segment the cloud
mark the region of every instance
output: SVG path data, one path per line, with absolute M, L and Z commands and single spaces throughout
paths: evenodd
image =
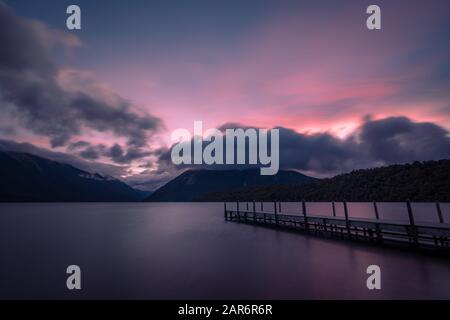
M 392 164 L 450 158 L 450 141 L 449 132 L 438 125 L 428 122 L 415 122 L 405 117 L 392 117 L 375 120 L 366 116 L 361 126 L 345 139 L 341 139 L 329 133 L 303 134 L 287 128 L 279 127 L 280 133 L 280 169 L 291 169 L 296 170 L 319 177 L 331 176 L 340 173 L 362 168 L 367 168 Z M 27 143 L 17 143 L 12 141 L 0 140 L 0 150 L 9 150 L 21 152 L 26 152 L 54 160 L 68 163 L 84 170 L 117 177 L 126 176 L 125 181 L 135 187 L 147 190 L 154 190 L 187 169 L 198 169 L 203 168 L 219 170 L 228 169 L 241 169 L 250 167 L 245 165 L 209 166 L 202 165 L 176 166 L 172 164 L 170 156 L 170 148 L 160 148 L 150 154 L 144 150 L 129 148 L 127 152 L 118 144 L 108 147 L 101 144 L 96 145 L 83 141 L 74 142 L 70 147 L 78 156 L 41 149 Z M 146 169 L 139 173 L 131 172 L 128 164 L 135 159 L 145 158 L 151 155 L 156 159 L 139 165 L 139 169 Z M 102 156 L 112 157 L 118 163 L 123 163 L 123 166 L 109 165 L 97 161 Z M 229 128 L 248 128 L 252 126 L 229 123 L 221 126 L 222 130 Z
M 72 143 L 68 146 L 68 150 L 77 154 L 82 158 L 90 160 L 95 160 L 104 157 L 111 159 L 114 162 L 118 164 L 129 165 L 136 160 L 142 160 L 155 153 L 143 148 L 131 146 L 125 149 L 120 145 L 116 143 L 110 147 L 102 143 L 98 144 L 92 144 L 86 141 L 81 140 L 76 142 Z
M 375 120 L 370 117 L 365 117 L 362 124 L 345 139 L 339 138 L 327 132 L 310 134 L 300 133 L 288 128 L 278 127 L 280 135 L 280 169 L 292 169 L 310 173 L 319 176 L 328 176 L 357 169 L 400 163 L 450 158 L 450 138 L 447 130 L 433 123 L 427 122 L 415 122 L 406 117 L 391 117 Z M 190 168 L 229 169 L 239 169 L 248 168 L 248 165 L 232 165 L 222 166 L 190 165 L 174 166 L 171 162 L 171 148 L 158 150 L 159 163 L 167 172 L 171 172 L 175 175 L 181 170 Z M 248 128 L 252 126 L 228 123 L 220 127 L 221 131 L 231 128 Z
M 351 140 L 342 140 L 328 133 L 305 134 L 299 133 L 293 130 L 284 128 L 279 128 L 280 132 L 280 167 L 285 168 L 303 170 L 316 172 L 322 174 L 332 173 L 340 171 L 345 171 L 354 168 L 360 162 L 367 163 L 358 150 L 358 146 Z
M 450 141 L 449 132 L 445 129 L 435 124 L 428 122 L 413 122 L 409 119 L 405 117 L 393 117 L 374 121 L 368 121 L 363 125 L 359 134 L 360 144 L 366 148 L 368 156 L 375 161 L 381 161 L 387 164 L 409 162 L 417 160 L 434 160 L 450 157 Z
M 80 152 L 79 155 L 83 158 L 87 159 L 94 160 L 98 159 L 100 156 L 98 148 L 90 146 Z
M 141 148 L 131 147 L 125 152 L 121 147 L 120 145 L 116 144 L 115 145 L 111 147 L 108 151 L 107 155 L 111 157 L 115 162 L 120 163 L 129 163 L 135 160 L 141 159 L 151 155 L 152 153 L 153 152 L 146 151 Z
M 131 149 L 125 154 L 136 154 L 136 148 L 146 147 L 149 137 L 163 127 L 162 121 L 156 116 L 136 112 L 133 104 L 112 91 L 105 90 L 105 86 L 94 79 L 85 82 L 85 73 L 75 70 L 67 71 L 52 61 L 51 54 L 53 46 L 73 47 L 81 44 L 78 39 L 72 35 L 51 29 L 40 22 L 15 16 L 9 7 L 0 1 L 0 43 L 2 47 L 0 51 L 0 105 L 6 110 L 7 105 L 13 117 L 24 127 L 36 134 L 50 138 L 51 147 L 67 146 L 75 136 L 82 135 L 85 129 L 111 134 L 115 137 L 125 139 L 126 147 Z M 83 151 L 83 157 L 95 159 L 97 154 L 94 149 Z M 89 85 L 80 86 L 83 81 Z
M 70 151 L 72 151 L 82 149 L 86 147 L 90 146 L 90 143 L 86 141 L 77 141 L 72 143 L 66 148 Z

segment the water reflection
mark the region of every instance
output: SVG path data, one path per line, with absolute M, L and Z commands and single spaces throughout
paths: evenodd
M 261 227 L 223 221 L 223 204 L 197 204 L 193 203 L 145 204 L 2 204 L 0 219 L 0 298 L 112 298 L 267 299 L 291 299 L 350 298 L 354 299 L 399 298 L 450 298 L 449 259 L 412 252 L 328 239 Z M 65 268 L 70 264 L 78 264 L 82 269 L 83 291 L 75 293 L 65 289 Z M 366 287 L 366 267 L 371 264 L 378 264 L 382 270 L 382 291 L 369 291 Z M 372 215 L 371 204 L 353 204 L 349 211 L 363 212 L 367 205 L 367 214 Z M 315 212 L 331 208 L 330 203 L 308 205 L 308 210 Z M 288 211 L 290 205 L 299 212 L 299 203 L 282 204 L 282 211 Z

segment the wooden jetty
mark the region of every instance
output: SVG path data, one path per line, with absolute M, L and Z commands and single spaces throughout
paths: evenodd
M 236 209 L 229 209 L 225 201 L 224 206 L 224 216 L 226 221 L 262 225 L 277 228 L 291 229 L 316 235 L 350 240 L 371 242 L 377 244 L 401 244 L 416 248 L 438 249 L 450 252 L 450 224 L 444 222 L 440 204 L 436 201 L 436 212 L 439 223 L 415 223 L 412 207 L 408 200 L 405 204 L 407 208 L 409 223 L 385 220 L 380 219 L 377 203 L 373 201 L 374 219 L 356 218 L 350 218 L 347 202 L 343 201 L 344 217 L 337 217 L 336 212 L 335 202 L 332 202 L 332 215 L 313 215 L 307 214 L 306 202 L 302 200 L 300 213 L 281 213 L 281 202 L 274 202 L 270 211 L 263 211 L 263 202 L 259 203 L 260 211 L 257 210 L 257 204 L 254 200 L 249 207 L 248 201 L 243 208 L 242 203 L 236 202 Z

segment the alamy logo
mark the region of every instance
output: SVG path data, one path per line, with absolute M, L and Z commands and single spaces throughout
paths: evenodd
M 75 290 L 73 289 L 80 290 L 81 288 L 81 270 L 79 266 L 77 265 L 71 265 L 67 267 L 66 272 L 69 276 L 66 281 L 66 285 L 69 290 Z
M 66 25 L 69 30 L 80 30 L 81 28 L 81 10 L 79 6 L 77 5 L 71 5 L 67 7 L 66 12 L 66 13 L 71 15 L 69 16 L 68 16 L 66 21 Z
M 380 30 L 381 28 L 381 10 L 379 6 L 377 5 L 371 5 L 367 8 L 366 13 L 371 15 L 367 18 L 366 25 L 369 30 Z
M 198 165 L 204 164 L 209 165 L 237 164 L 262 165 L 260 172 L 261 175 L 275 175 L 279 169 L 279 129 L 258 129 L 250 128 L 226 129 L 224 133 L 217 129 L 209 129 L 203 133 L 203 126 L 202 121 L 194 121 L 194 133 L 193 138 L 187 129 L 178 129 L 173 132 L 171 138 L 177 143 L 172 147 L 171 156 L 172 162 L 176 165 L 184 164 L 189 165 L 193 164 Z M 208 143 L 204 147 L 204 142 Z
M 381 268 L 377 265 L 371 265 L 367 267 L 366 273 L 370 275 L 366 281 L 366 285 L 369 290 L 376 290 L 374 289 L 380 290 L 381 288 Z

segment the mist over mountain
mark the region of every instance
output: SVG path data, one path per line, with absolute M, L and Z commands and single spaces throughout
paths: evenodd
M 441 160 L 437 161 L 416 162 L 409 164 L 397 165 L 368 169 L 356 170 L 349 173 L 338 175 L 332 178 L 323 179 L 299 186 L 282 185 L 262 187 L 249 187 L 229 192 L 211 192 L 201 197 L 201 201 L 233 201 L 237 200 L 248 201 L 256 200 L 261 201 L 299 201 L 303 200 L 310 201 L 340 201 L 344 200 L 351 201 L 404 201 L 408 199 L 412 201 L 450 201 L 450 160 Z
M 169 201 L 195 201 L 203 197 L 209 192 L 231 191 L 248 187 L 256 187 L 282 185 L 286 185 L 299 186 L 316 180 L 316 179 L 302 174 L 295 171 L 279 171 L 276 175 L 268 176 L 260 175 L 259 169 L 250 169 L 246 170 L 189 170 L 183 173 L 160 188 L 147 198 L 146 201 L 162 202 Z
M 4 151 L 0 151 L 0 201 L 5 202 L 79 202 L 90 201 L 101 202 L 140 201 L 143 197 L 142 193 L 138 192 L 120 180 L 106 176 L 81 170 L 71 165 L 51 160 L 26 153 Z

